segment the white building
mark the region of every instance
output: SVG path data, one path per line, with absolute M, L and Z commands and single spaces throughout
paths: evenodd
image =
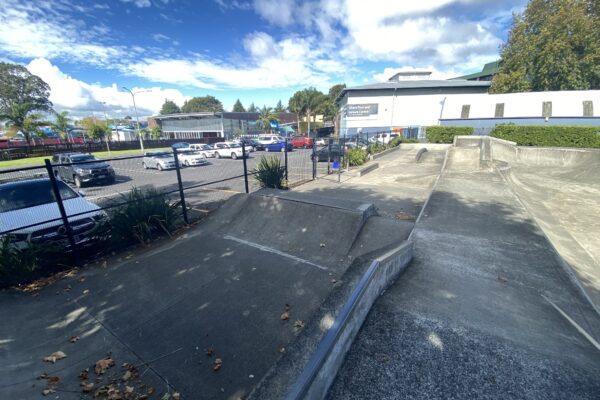
M 585 125 L 600 126 L 600 91 L 579 91 L 537 92 L 502 94 L 487 94 L 491 83 L 486 81 L 413 79 L 414 77 L 397 75 L 386 82 L 348 88 L 343 91 L 338 98 L 341 109 L 340 135 L 345 136 L 378 132 L 402 131 L 409 136 L 417 136 L 423 126 L 438 125 L 473 126 L 478 133 L 488 133 L 496 124 L 507 123 L 538 125 L 546 124 L 555 125 Z M 420 73 L 419 78 L 427 74 Z

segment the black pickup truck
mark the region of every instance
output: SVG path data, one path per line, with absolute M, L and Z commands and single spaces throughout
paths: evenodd
M 86 184 L 111 183 L 115 182 L 115 173 L 113 168 L 108 163 L 96 159 L 92 154 L 78 153 L 61 153 L 53 156 L 52 163 L 55 164 L 54 169 L 54 175 L 64 181 L 71 182 L 78 188 Z

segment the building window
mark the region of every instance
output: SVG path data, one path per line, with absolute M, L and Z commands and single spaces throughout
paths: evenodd
M 552 102 L 548 101 L 547 102 L 543 102 L 543 106 L 542 115 L 544 118 L 548 118 L 552 116 Z
M 495 108 L 495 118 L 503 118 L 504 116 L 504 103 L 496 103 Z
M 586 117 L 592 117 L 594 116 L 593 107 L 593 102 L 591 101 L 583 101 L 583 116 Z
M 462 106 L 461 115 L 461 119 L 468 119 L 469 117 L 470 109 L 470 105 L 464 105 Z

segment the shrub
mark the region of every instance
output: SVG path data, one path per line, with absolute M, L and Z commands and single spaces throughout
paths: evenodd
M 496 126 L 490 136 L 515 142 L 521 146 L 571 147 L 580 148 L 600 148 L 600 128 L 596 127 L 590 127 L 576 126 L 572 127 L 562 126 L 526 126 L 506 124 Z
M 472 127 L 442 126 L 428 126 L 426 129 L 426 135 L 428 143 L 453 143 L 454 137 L 457 136 L 471 135 L 475 129 Z
M 367 147 L 367 153 L 370 154 L 376 154 L 385 150 L 386 149 L 386 145 L 379 143 L 374 143 L 376 144 L 372 144 Z
M 130 242 L 132 237 L 140 242 L 145 243 L 156 234 L 164 233 L 169 234 L 176 226 L 180 216 L 175 205 L 170 205 L 167 196 L 154 188 L 150 188 L 144 190 L 134 187 L 126 194 L 122 194 L 119 202 L 126 203 L 108 211 L 109 218 L 107 230 L 111 239 L 120 242 Z
M 46 243 L 42 244 L 34 243 L 30 243 L 25 247 L 19 248 L 12 242 L 15 240 L 14 235 L 9 234 L 0 237 L 0 287 L 4 287 L 19 284 L 26 283 L 39 277 L 60 266 L 65 256 L 63 248 L 55 243 Z
M 418 140 L 414 138 L 405 138 L 401 136 L 397 136 L 388 143 L 388 148 L 391 148 L 396 147 L 402 143 L 418 143 Z
M 367 160 L 368 156 L 367 152 L 363 149 L 359 148 L 353 148 L 349 150 L 347 154 L 348 162 L 350 166 L 358 166 L 364 164 Z
M 260 160 L 254 169 L 253 174 L 260 184 L 261 187 L 265 188 L 286 189 L 285 174 L 285 167 L 281 165 L 281 160 L 277 157 L 270 157 L 262 156 Z

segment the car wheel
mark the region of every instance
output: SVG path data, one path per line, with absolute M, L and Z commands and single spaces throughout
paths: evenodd
M 77 188 L 81 188 L 82 186 L 82 182 L 80 177 L 76 175 L 75 175 L 73 179 L 74 179 L 74 183 Z
M 159 164 L 158 163 L 157 168 L 160 172 L 161 170 L 162 172 L 163 168 L 161 164 Z
M 236 153 L 232 153 L 231 156 L 232 159 L 235 160 L 237 159 L 237 157 Z
M 148 169 L 148 167 L 144 161 L 142 164 L 142 165 L 144 169 Z
M 216 152 L 215 154 L 215 158 L 219 159 L 220 157 L 220 153 Z

